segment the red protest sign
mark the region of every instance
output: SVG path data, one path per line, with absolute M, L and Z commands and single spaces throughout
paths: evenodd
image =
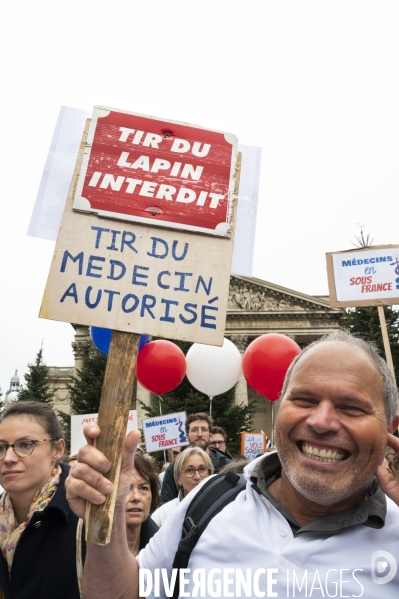
M 230 236 L 231 200 L 233 194 L 237 140 L 234 135 L 184 124 L 95 106 L 90 126 L 84 158 L 73 205 L 74 209 L 120 219 L 201 232 L 221 236 Z

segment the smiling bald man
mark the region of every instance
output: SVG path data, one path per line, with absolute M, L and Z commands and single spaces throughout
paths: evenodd
M 256 459 L 246 467 L 247 488 L 214 518 L 200 538 L 191 555 L 185 590 L 191 596 L 230 596 L 244 576 L 248 576 L 249 596 L 367 597 L 371 599 L 383 593 L 384 599 L 396 599 L 399 591 L 397 564 L 399 553 L 399 486 L 381 465 L 388 444 L 399 453 L 399 440 L 390 434 L 397 428 L 397 390 L 386 364 L 371 345 L 342 331 L 326 337 L 306 347 L 289 368 L 282 392 L 282 401 L 275 425 L 276 452 Z M 106 547 L 88 546 L 84 577 L 85 598 L 138 597 L 138 567 L 153 571 L 164 567 L 170 580 L 173 561 L 180 537 L 186 510 L 196 491 L 188 495 L 135 561 L 127 551 L 121 506 L 127 491 L 137 437 L 133 434 L 125 441 L 124 464 L 120 479 L 112 542 Z M 107 481 L 99 474 L 108 470 L 108 461 L 93 447 L 86 446 L 79 453 L 79 463 L 72 468 L 68 484 L 68 496 L 72 509 L 81 517 L 87 500 L 100 504 L 105 498 Z M 85 431 L 89 439 L 99 434 L 97 426 Z M 207 583 L 202 588 L 198 572 L 202 572 Z M 161 583 L 161 597 L 167 596 Z

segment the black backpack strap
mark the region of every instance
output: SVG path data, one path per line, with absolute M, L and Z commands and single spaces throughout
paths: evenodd
M 193 499 L 187 509 L 185 518 L 182 529 L 182 536 L 173 563 L 173 568 L 187 568 L 191 554 L 200 537 L 214 516 L 218 514 L 224 507 L 234 500 L 237 496 L 246 487 L 246 481 L 243 475 L 228 472 L 228 473 L 213 477 L 207 481 Z M 177 599 L 179 592 L 179 575 L 177 575 L 173 596 L 173 599 Z

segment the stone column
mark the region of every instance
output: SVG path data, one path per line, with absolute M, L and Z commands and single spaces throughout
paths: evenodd
M 87 326 L 83 325 L 75 325 L 75 340 L 72 344 L 73 351 L 75 359 L 75 372 L 83 367 L 83 360 L 88 351 L 90 344 L 90 339 L 89 330 Z
M 243 374 L 241 373 L 236 389 L 235 400 L 235 405 L 243 404 L 248 406 L 248 396 L 247 383 Z M 248 344 L 248 336 L 244 335 L 233 335 L 228 338 L 236 346 L 240 353 L 242 358 Z
M 136 395 L 137 399 L 136 404 L 137 414 L 138 426 L 140 429 L 142 419 L 147 417 L 145 413 L 143 408 L 139 402 L 139 400 L 146 404 L 146 405 L 151 406 L 151 393 L 147 390 L 137 381 L 137 393 Z

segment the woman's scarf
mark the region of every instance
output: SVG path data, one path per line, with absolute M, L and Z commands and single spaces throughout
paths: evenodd
M 0 498 L 0 547 L 3 555 L 7 561 L 9 574 L 10 574 L 16 547 L 21 536 L 33 515 L 36 511 L 43 511 L 50 502 L 59 484 L 60 476 L 62 471 L 60 466 L 55 466 L 52 471 L 49 478 L 42 488 L 39 489 L 32 501 L 26 520 L 19 525 L 15 517 L 13 506 L 9 493 L 4 492 Z

